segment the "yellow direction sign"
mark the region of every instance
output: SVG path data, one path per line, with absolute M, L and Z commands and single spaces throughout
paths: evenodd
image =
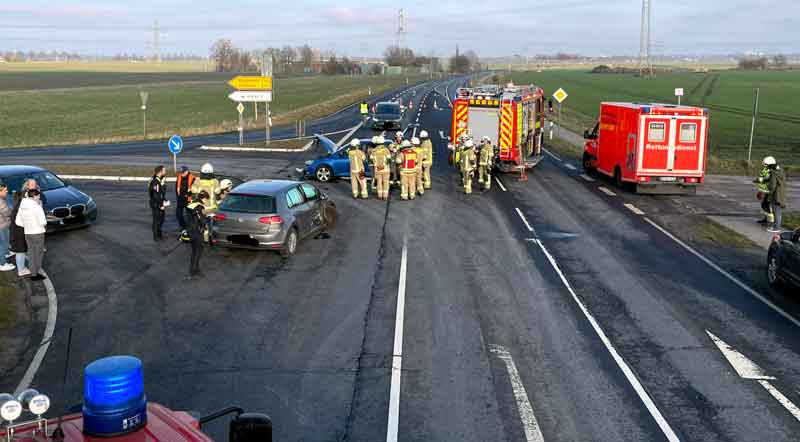
M 227 82 L 228 84 L 238 90 L 263 90 L 265 91 L 272 90 L 272 76 L 237 76 Z
M 558 103 L 562 103 L 568 96 L 567 92 L 562 88 L 559 88 L 553 95 L 553 96 L 557 101 Z

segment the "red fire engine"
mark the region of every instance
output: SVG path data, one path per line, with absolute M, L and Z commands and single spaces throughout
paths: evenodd
M 517 86 L 510 84 L 504 87 L 493 85 L 486 85 L 473 88 L 460 88 L 453 103 L 451 137 L 452 143 L 459 143 L 461 135 L 470 135 L 477 144 L 483 136 L 489 137 L 497 152 L 496 165 L 499 170 L 506 172 L 517 170 L 521 166 L 528 168 L 536 165 L 543 158 L 541 149 L 544 120 L 544 110 L 543 89 L 533 85 Z
M 141 361 L 131 356 L 112 356 L 96 361 L 86 366 L 84 384 L 84 400 L 81 413 L 70 414 L 56 419 L 47 419 L 42 417 L 50 407 L 50 398 L 32 389 L 25 390 L 16 397 L 9 394 L 0 394 L 0 415 L 8 424 L 0 430 L 0 442 L 89 442 L 93 441 L 122 442 L 214 442 L 211 438 L 200 430 L 203 424 L 230 414 L 236 415 L 230 424 L 229 442 L 272 442 L 272 424 L 267 416 L 255 413 L 244 413 L 239 407 L 230 407 L 203 417 L 197 418 L 185 412 L 171 410 L 161 405 L 148 402 L 145 396 Z M 30 413 L 32 419 L 18 421 L 24 412 Z
M 659 194 L 694 193 L 698 184 L 704 182 L 709 117 L 707 109 L 697 107 L 660 104 L 649 104 L 601 102 L 600 118 L 593 130 L 584 132 L 585 144 L 583 167 L 588 171 L 596 171 L 614 178 L 618 186 L 622 187 L 627 184 L 633 185 L 638 193 Z

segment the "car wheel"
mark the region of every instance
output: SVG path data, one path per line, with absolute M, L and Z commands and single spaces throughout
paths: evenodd
M 321 166 L 316 170 L 315 175 L 316 179 L 321 182 L 330 182 L 333 177 L 333 173 L 331 168 L 327 166 Z
M 781 282 L 779 276 L 779 266 L 778 261 L 776 256 L 770 255 L 768 258 L 767 273 L 768 283 L 773 287 L 779 287 Z
M 283 248 L 281 250 L 281 256 L 284 258 L 288 258 L 294 254 L 297 246 L 298 238 L 297 232 L 295 228 L 291 228 L 284 242 Z
M 582 163 L 584 171 L 588 173 L 592 173 L 594 172 L 594 168 L 592 167 L 590 154 L 584 153 Z
M 619 189 L 623 189 L 625 184 L 622 178 L 621 171 L 621 170 L 618 165 L 615 169 L 614 174 L 614 180 L 615 184 Z

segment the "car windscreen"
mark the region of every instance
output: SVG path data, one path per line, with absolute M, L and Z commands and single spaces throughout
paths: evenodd
M 377 107 L 377 112 L 375 113 L 382 114 L 395 114 L 399 115 L 400 113 L 400 108 L 398 105 L 394 104 L 379 104 Z
M 223 211 L 247 213 L 265 214 L 276 213 L 275 197 L 263 195 L 236 194 L 229 194 L 224 200 L 220 208 Z
M 25 181 L 31 178 L 35 180 L 40 190 L 45 191 L 57 189 L 61 188 L 65 186 L 64 182 L 50 172 L 46 171 L 42 171 L 25 174 L 13 175 L 2 179 L 11 191 L 20 191 L 24 185 Z

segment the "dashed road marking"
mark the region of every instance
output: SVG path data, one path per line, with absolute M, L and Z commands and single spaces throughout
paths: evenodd
M 519 208 L 515 208 L 516 211 L 518 215 L 522 220 L 530 232 L 535 232 L 534 228 L 532 227 L 522 212 Z
M 503 361 L 506 367 L 519 414 L 521 419 L 525 437 L 527 442 L 544 442 L 544 438 L 542 434 L 538 421 L 535 416 L 534 411 L 527 393 L 518 371 L 511 355 L 505 348 L 499 345 L 491 344 L 489 346 L 490 352 L 496 355 L 499 359 Z
M 402 365 L 403 331 L 407 265 L 407 237 L 404 235 L 401 258 L 396 311 L 395 329 L 392 362 L 389 405 L 388 421 L 386 442 L 397 442 L 398 438 L 400 390 L 401 385 Z
M 560 158 L 548 150 L 543 148 L 542 149 L 545 153 L 553 158 L 558 161 L 562 161 L 561 158 Z
M 625 203 L 624 206 L 632 212 L 638 215 L 643 215 L 646 213 L 634 205 L 630 203 Z
M 536 239 L 534 241 L 540 248 L 545 255 L 572 297 L 620 369 L 663 433 L 669 442 L 679 442 L 680 440 L 631 369 L 615 348 L 608 337 L 594 317 L 577 295 L 561 270 L 554 258 L 540 240 Z
M 599 190 L 609 196 L 613 196 L 611 197 L 617 196 L 615 195 L 617 194 L 603 186 L 599 186 L 598 189 Z
M 507 190 L 503 184 L 499 179 L 499 178 L 495 176 L 495 179 L 497 183 L 503 192 L 506 192 Z
M 595 182 L 595 179 L 585 174 L 581 174 L 580 177 L 584 180 L 588 182 Z
M 565 163 L 564 166 L 569 169 L 574 171 L 577 170 L 576 167 L 571 164 L 567 163 Z

